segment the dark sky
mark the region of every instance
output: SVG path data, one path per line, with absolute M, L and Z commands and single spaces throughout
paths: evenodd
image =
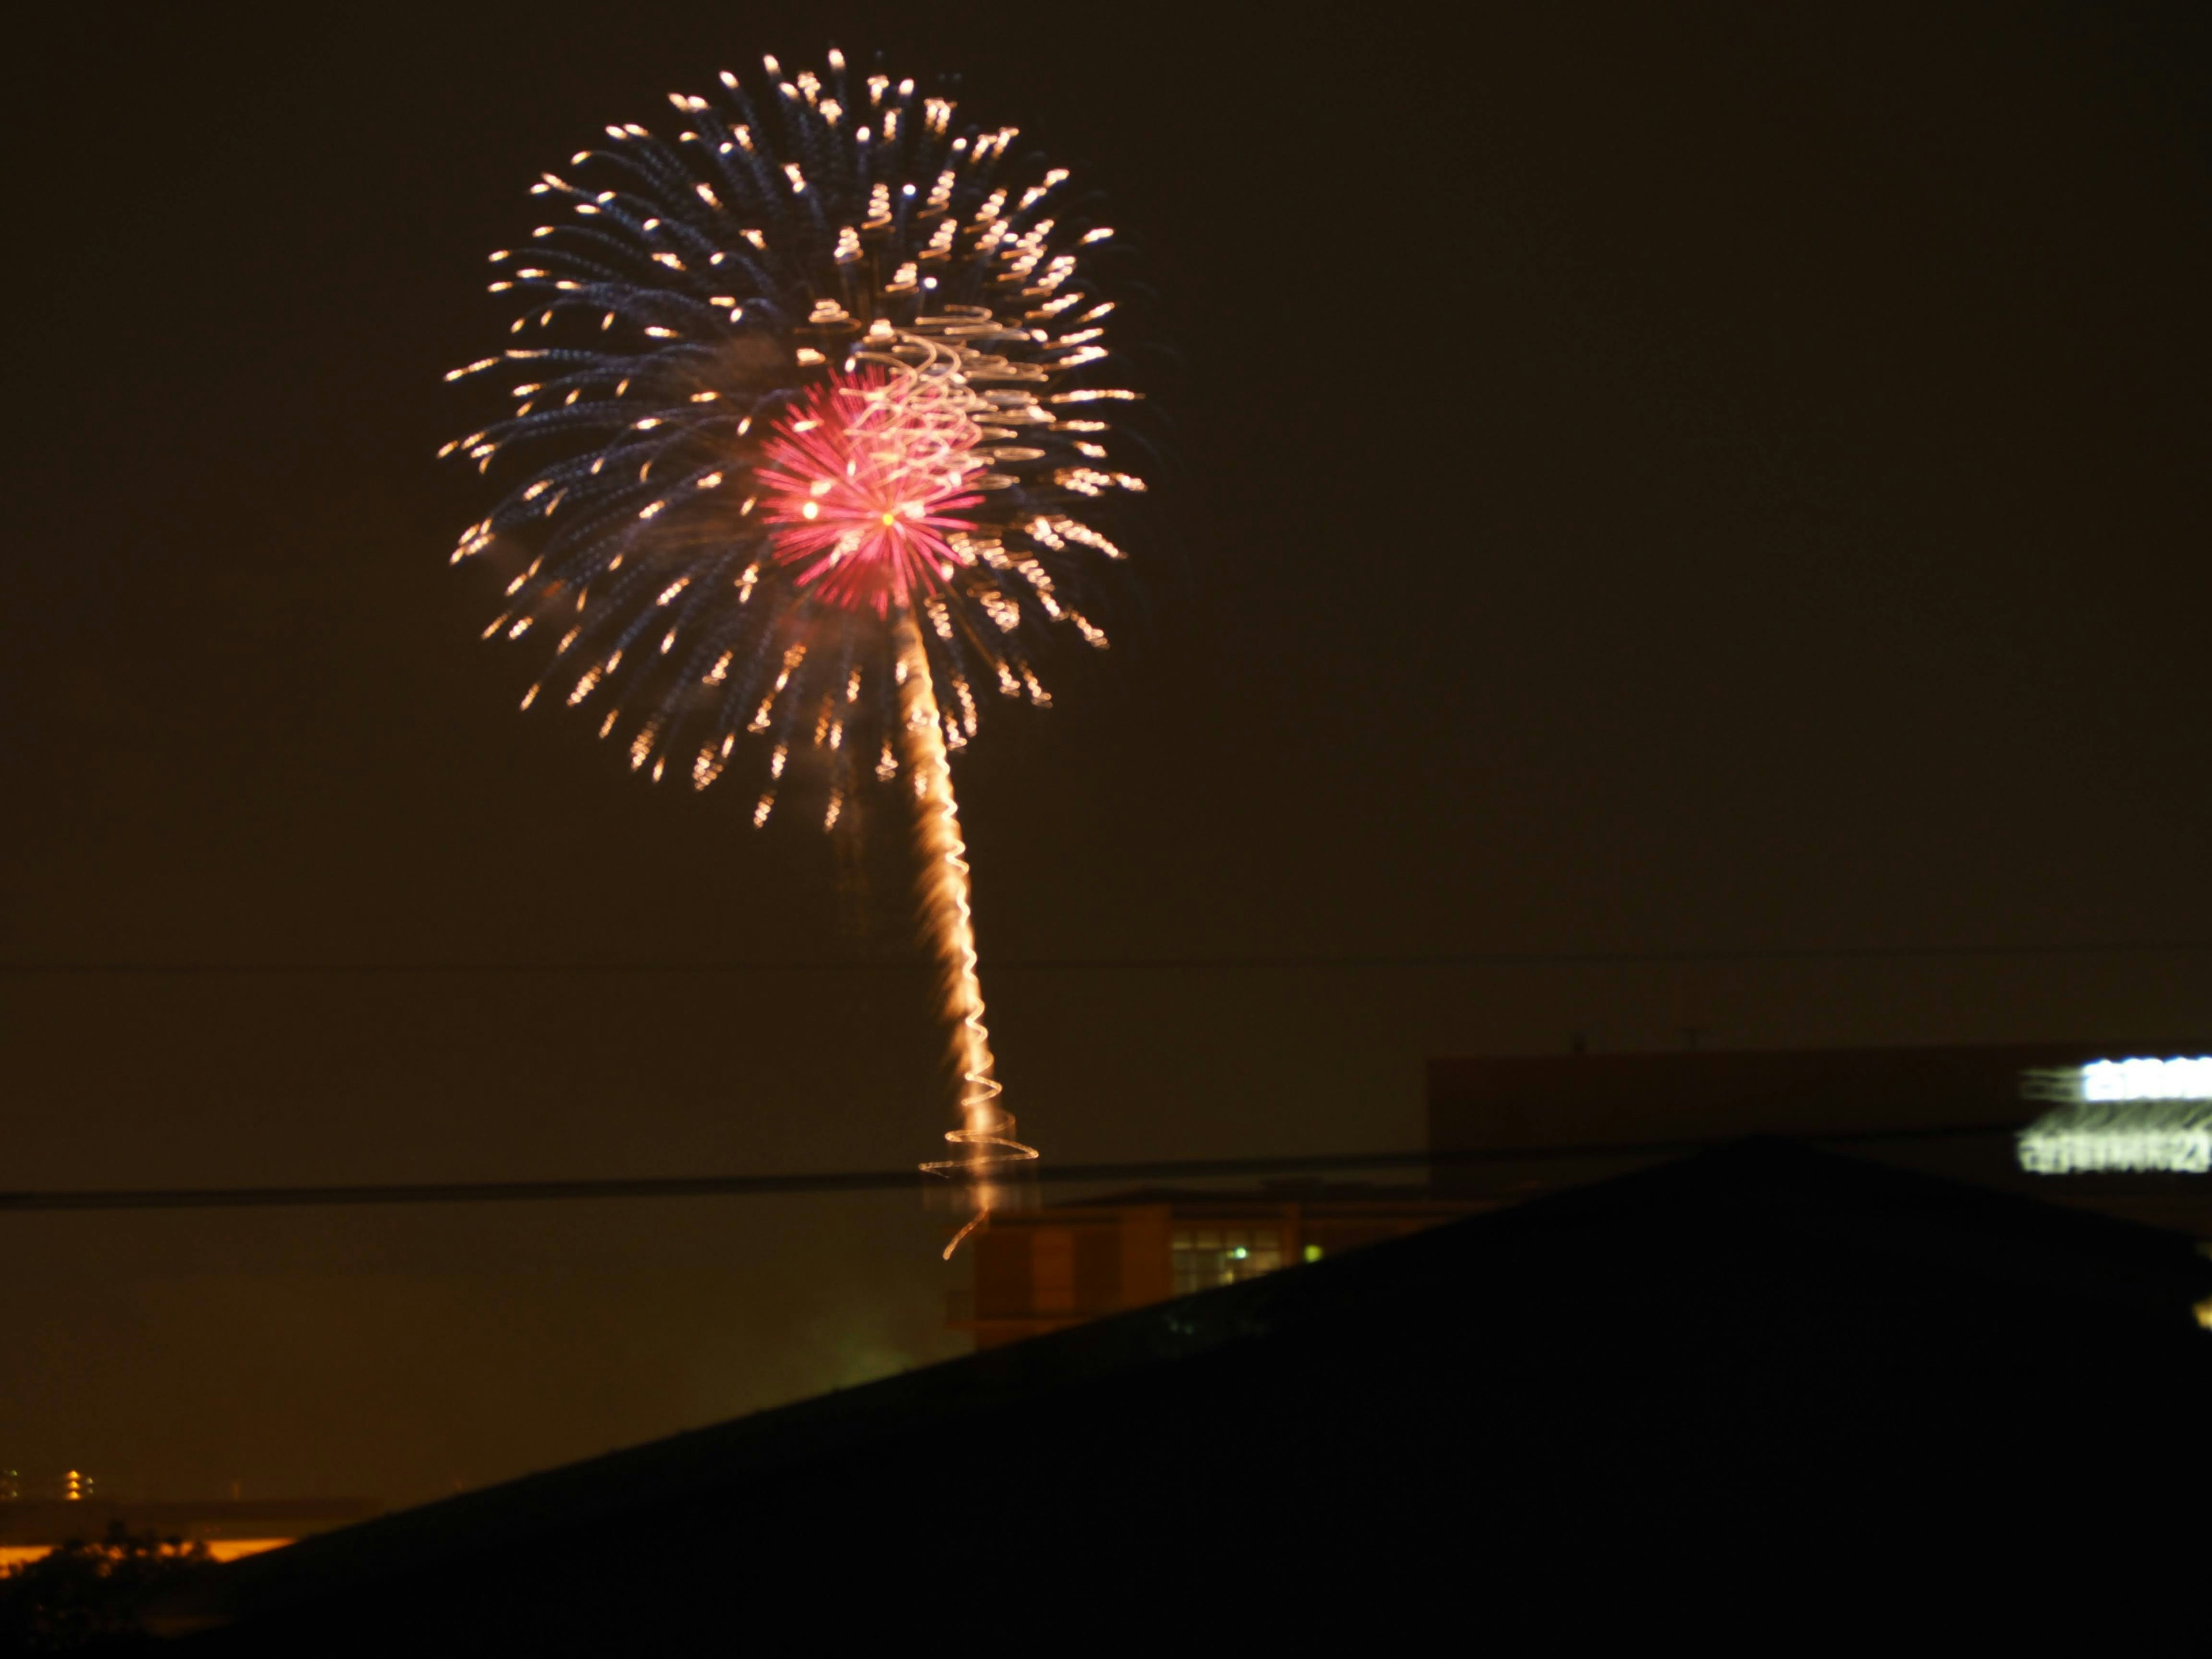
M 482 498 L 430 457 L 467 419 L 440 374 L 503 337 L 480 261 L 534 223 L 522 189 L 608 120 L 653 120 L 720 66 L 883 48 L 899 71 L 961 71 L 979 117 L 1011 120 L 1099 190 L 1157 295 L 1136 361 L 1169 434 L 1111 663 L 1041 719 L 988 726 L 959 773 L 1001 1071 L 1030 1139 L 1070 1160 L 1418 1145 L 1424 1055 L 1596 1047 L 1731 1046 L 2102 1038 L 2205 1028 L 2212 952 L 2081 947 L 2212 939 L 2207 221 L 2212 27 L 2201 6 L 1493 7 L 1425 24 L 1375 8 L 633 4 L 295 9 L 268 25 L 204 9 L 70 8 L 65 33 L 11 40 L 6 605 L 0 612 L 0 1187 L 359 1181 L 891 1166 L 924 1154 L 945 1099 L 922 980 L 800 966 L 911 951 L 896 833 L 855 878 L 802 825 L 751 833 L 742 793 L 653 791 L 574 723 L 516 714 L 532 659 L 477 641 L 494 593 L 444 556 Z M 398 1501 L 518 1472 L 945 1353 L 934 1219 L 904 1196 L 446 1212 L 0 1218 L 0 1464 L 88 1467 L 128 1491 L 362 1492 Z M 1718 952 L 1692 963 L 1285 965 L 1284 957 Z M 2023 946 L 2003 956 L 1729 956 Z

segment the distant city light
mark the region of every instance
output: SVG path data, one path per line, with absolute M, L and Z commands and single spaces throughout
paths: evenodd
M 2064 1070 L 2032 1073 L 2022 1080 L 2025 1095 L 2065 1103 L 2021 1131 L 2016 1145 L 2020 1165 L 2030 1172 L 2049 1176 L 2100 1171 L 2212 1174 L 2212 1056 L 2101 1060 Z

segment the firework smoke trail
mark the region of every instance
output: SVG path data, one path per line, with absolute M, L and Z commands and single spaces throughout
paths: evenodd
M 629 766 L 659 782 L 671 768 L 703 791 L 753 750 L 767 776 L 748 816 L 757 828 L 795 791 L 813 793 L 825 829 L 853 830 L 856 792 L 911 781 L 924 919 L 939 964 L 958 1088 L 951 1158 L 926 1166 L 960 1185 L 981 1218 L 1008 1196 L 1003 1166 L 1036 1156 L 1012 1139 L 982 1023 L 965 860 L 950 775 L 990 693 L 1048 707 L 1036 654 L 1048 632 L 1067 629 L 1096 649 L 1108 638 L 1076 603 L 1121 550 L 1096 522 L 1118 495 L 1146 486 L 1109 459 L 1109 416 L 1141 394 L 1096 382 L 1114 303 L 1098 293 L 1096 264 L 1113 232 L 1088 220 L 1063 171 L 1013 155 L 1014 128 L 957 127 L 955 103 L 880 72 L 860 76 L 832 50 L 823 76 L 763 59 L 770 88 L 759 100 L 727 71 L 711 96 L 671 93 L 682 129 L 672 142 L 628 122 L 530 190 L 567 216 L 538 226 L 525 246 L 494 253 L 492 291 L 520 301 L 510 346 L 450 374 L 462 382 L 507 371 L 512 409 L 441 451 L 506 476 L 505 495 L 453 554 L 503 563 L 507 602 L 484 636 L 556 641 L 521 705 L 583 709 L 602 738 L 623 730 Z

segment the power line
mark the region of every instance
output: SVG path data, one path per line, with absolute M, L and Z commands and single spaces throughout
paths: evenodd
M 274 1187 L 100 1189 L 0 1192 L 0 1212 L 313 1207 L 723 1197 L 900 1190 L 945 1190 L 947 1183 L 908 1169 L 757 1175 Z M 1098 1184 L 1152 1180 L 1199 1180 L 1258 1176 L 1298 1176 L 1343 1171 L 1678 1156 L 1724 1143 L 1707 1139 L 1472 1151 L 1405 1151 L 1245 1158 L 1040 1164 L 1017 1178 L 1059 1184 Z M 1848 1133 L 1806 1138 L 1820 1144 L 1984 1138 L 2014 1133 L 2010 1127 L 1979 1124 Z
M 1680 950 L 1199 954 L 1117 957 L 1008 957 L 983 960 L 981 970 L 994 974 L 1112 972 L 1320 970 L 1358 969 L 1614 965 L 1676 965 L 1702 963 L 2058 958 L 2108 956 L 2212 954 L 2212 941 L 2174 940 L 1979 945 L 1892 945 Z M 23 977 L 222 977 L 706 975 L 759 974 L 920 974 L 938 972 L 938 964 L 921 958 L 885 957 L 700 962 L 654 961 L 560 962 L 307 961 L 303 962 L 119 961 L 0 962 L 0 975 Z

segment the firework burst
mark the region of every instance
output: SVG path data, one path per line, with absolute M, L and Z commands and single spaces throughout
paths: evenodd
M 902 787 L 913 799 L 923 913 L 938 956 L 959 1094 L 953 1158 L 928 1167 L 961 1180 L 987 1216 L 999 1166 L 1030 1157 L 1000 1103 L 977 977 L 965 854 L 949 769 L 993 694 L 1048 705 L 1036 647 L 1054 629 L 1103 649 L 1107 635 L 1075 605 L 1100 563 L 1122 556 L 1094 522 L 1116 495 L 1145 485 L 1110 463 L 1107 416 L 1139 394 L 1097 382 L 1109 313 L 1091 267 L 1109 232 L 1069 206 L 1066 173 L 1013 160 L 1016 130 L 958 126 L 954 103 L 880 74 L 856 76 L 833 50 L 823 76 L 764 59 L 769 85 L 760 103 L 728 72 L 713 94 L 671 94 L 681 127 L 672 140 L 627 124 L 531 189 L 562 216 L 538 228 L 526 249 L 495 252 L 492 290 L 520 301 L 513 344 L 448 376 L 512 378 L 507 413 L 446 448 L 511 481 L 499 505 L 459 538 L 456 562 L 505 546 L 520 568 L 486 637 L 552 639 L 551 663 L 521 700 L 580 708 L 656 783 L 672 770 L 703 791 L 742 762 L 760 781 L 747 817 L 764 825 L 784 793 L 809 785 L 823 826 L 834 827 L 861 787 Z

